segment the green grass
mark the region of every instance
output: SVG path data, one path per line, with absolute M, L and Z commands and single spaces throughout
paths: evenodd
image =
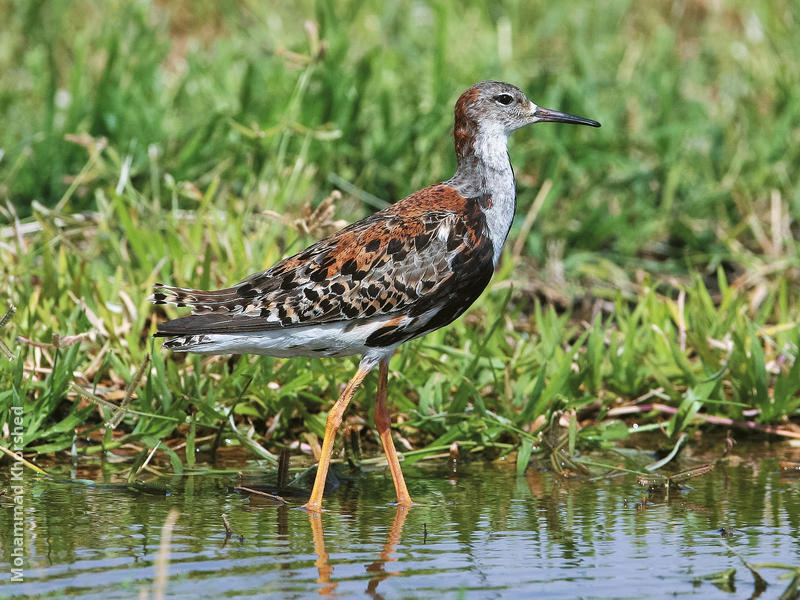
M 169 447 L 214 436 L 247 446 L 262 456 L 310 431 L 321 436 L 326 408 L 355 369 L 356 359 L 319 360 L 167 355 L 150 336 L 165 313 L 145 301 L 155 280 L 193 287 L 223 286 L 269 266 L 330 230 L 450 175 L 455 167 L 451 136 L 453 102 L 469 84 L 492 77 L 522 86 L 537 103 L 600 120 L 602 130 L 542 124 L 516 133 L 509 150 L 517 172 L 519 210 L 497 275 L 480 300 L 458 323 L 402 347 L 391 363 L 390 401 L 403 418 L 395 430 L 425 456 L 455 442 L 487 457 L 520 449 L 521 467 L 541 445 L 541 432 L 565 413 L 578 415 L 572 443 L 606 446 L 658 422 L 672 438 L 712 416 L 784 427 L 800 414 L 798 301 L 800 188 L 795 172 L 800 160 L 800 62 L 800 11 L 794 2 L 587 4 L 580 7 L 512 2 L 441 3 L 305 2 L 268 6 L 246 1 L 174 3 L 63 1 L 46 4 L 4 2 L 0 46 L 0 222 L 0 283 L 3 297 L 19 308 L 0 333 L 16 357 L 0 357 L 0 417 L 7 423 L 11 405 L 24 404 L 27 452 L 95 453 L 133 443 L 145 454 L 159 441 Z M 376 380 L 370 378 L 347 415 L 369 416 Z M 114 432 L 103 424 L 115 411 L 76 391 L 75 385 L 128 411 Z M 618 421 L 636 400 L 656 406 Z M 194 462 L 172 454 L 175 469 Z M 153 363 L 136 377 L 149 353 Z

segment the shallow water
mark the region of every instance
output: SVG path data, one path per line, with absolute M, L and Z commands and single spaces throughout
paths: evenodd
M 166 598 L 297 598 L 322 596 L 396 598 L 517 598 L 522 597 L 645 598 L 686 595 L 708 598 L 750 597 L 755 591 L 752 575 L 741 562 L 800 564 L 800 480 L 781 473 L 777 458 L 750 459 L 717 465 L 713 472 L 686 482 L 690 487 L 666 496 L 652 493 L 643 504 L 644 489 L 632 475 L 587 481 L 567 480 L 531 465 L 524 477 L 517 477 L 512 464 L 461 463 L 455 475 L 447 463 L 407 468 L 407 482 L 417 505 L 406 511 L 392 506 L 393 490 L 388 473 L 376 469 L 344 482 L 326 497 L 322 518 L 311 517 L 294 502 L 282 507 L 231 489 L 239 482 L 235 474 L 186 476 L 159 482 L 169 495 L 124 491 L 124 487 L 46 482 L 27 474 L 23 497 L 26 523 L 24 583 L 9 583 L 12 519 L 8 490 L 1 502 L 0 598 L 38 597 L 77 598 L 138 598 L 143 587 L 151 592 L 162 526 L 171 507 L 181 511 L 172 538 Z M 759 598 L 778 598 L 790 583 L 779 569 L 759 568 L 768 585 Z M 737 569 L 732 589 L 700 578 L 727 569 Z M 227 541 L 220 514 L 226 514 L 234 534 Z M 9 489 L 8 465 L 3 465 L 0 487 Z

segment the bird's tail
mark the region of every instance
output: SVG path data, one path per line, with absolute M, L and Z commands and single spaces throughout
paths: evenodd
M 237 298 L 236 288 L 227 288 L 219 290 L 200 290 L 176 287 L 160 283 L 155 283 L 153 294 L 147 299 L 154 304 L 169 304 L 181 307 L 192 307 L 196 314 L 212 311 L 219 307 L 223 306 Z

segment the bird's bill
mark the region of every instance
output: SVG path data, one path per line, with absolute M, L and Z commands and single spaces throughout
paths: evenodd
M 533 115 L 537 122 L 558 122 L 585 125 L 595 127 L 601 127 L 600 123 L 596 121 L 578 116 L 550 109 L 543 108 L 537 106 L 534 111 Z

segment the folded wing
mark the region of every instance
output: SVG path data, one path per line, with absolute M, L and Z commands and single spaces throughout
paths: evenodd
M 449 323 L 466 309 L 484 289 L 493 272 L 493 249 L 486 233 L 486 224 L 477 202 L 465 199 L 451 188 L 440 185 L 416 193 L 388 208 L 349 226 L 265 271 L 252 275 L 234 286 L 216 291 L 191 290 L 157 283 L 151 300 L 158 304 L 169 303 L 193 308 L 192 315 L 159 324 L 157 336 L 171 336 L 262 331 L 335 322 L 380 319 L 403 313 L 402 330 L 412 337 Z

